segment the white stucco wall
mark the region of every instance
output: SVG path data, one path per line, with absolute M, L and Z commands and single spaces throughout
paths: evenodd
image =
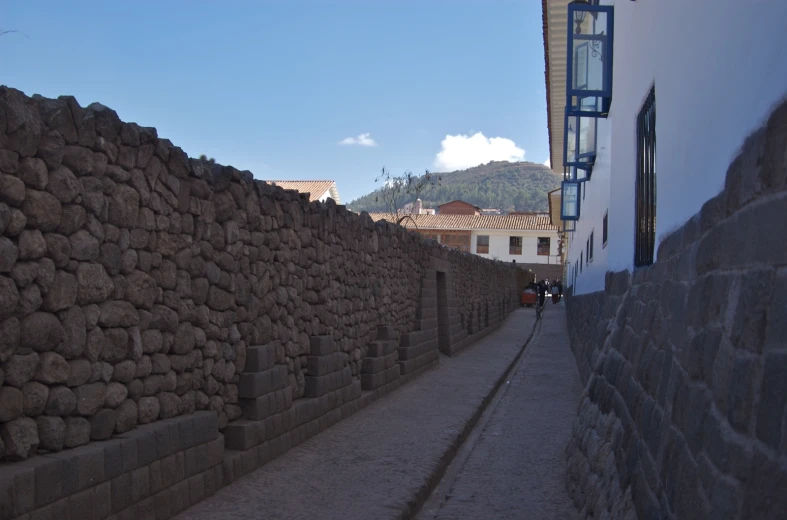
M 613 97 L 608 119 L 599 121 L 599 149 L 592 179 L 588 184 L 580 220 L 570 242 L 568 259 L 572 267 L 584 249 L 587 237 L 593 228 L 596 232 L 595 261 L 578 276 L 575 294 L 603 289 L 604 272 L 633 268 L 634 242 L 636 147 L 636 117 L 651 86 L 655 81 L 657 144 L 656 152 L 657 182 L 656 251 L 662 238 L 692 217 L 706 201 L 722 191 L 728 166 L 747 136 L 762 124 L 774 106 L 787 92 L 787 53 L 785 49 L 784 22 L 787 18 L 787 0 L 666 0 L 654 1 L 602 0 L 602 4 L 615 5 Z M 609 243 L 606 249 L 600 248 L 601 218 L 609 208 Z
M 556 231 L 524 231 L 502 230 L 472 230 L 471 235 L 471 252 L 477 255 L 477 235 L 489 235 L 489 253 L 478 255 L 487 258 L 494 258 L 508 263 L 515 259 L 517 263 L 536 263 L 551 264 L 560 263 L 558 252 L 558 237 Z M 522 236 L 522 255 L 509 255 L 509 240 L 510 236 Z M 550 237 L 550 256 L 537 254 L 538 237 Z

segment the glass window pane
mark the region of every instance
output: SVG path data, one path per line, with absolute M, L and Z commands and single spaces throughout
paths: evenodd
M 562 212 L 564 217 L 574 218 L 578 216 L 578 184 L 563 184 L 562 203 Z
M 607 90 L 604 72 L 604 62 L 607 51 L 607 37 L 608 33 L 607 22 L 608 18 L 606 13 L 584 11 L 580 9 L 575 9 L 573 14 L 574 32 L 572 39 L 572 46 L 573 75 L 572 88 L 576 90 Z
M 596 152 L 596 132 L 597 122 L 596 118 L 590 117 L 568 116 L 566 132 L 567 138 L 567 163 L 591 162 L 595 156 Z

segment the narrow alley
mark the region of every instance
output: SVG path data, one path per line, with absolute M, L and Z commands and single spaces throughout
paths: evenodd
M 440 357 L 440 370 L 434 370 L 301 445 L 184 512 L 178 519 L 308 519 L 393 519 L 414 517 L 456 454 L 475 442 L 471 430 L 490 401 L 496 407 L 437 518 L 569 518 L 555 514 L 572 511 L 563 483 L 564 461 L 563 452 L 581 389 L 567 340 L 564 306 L 550 306 L 540 327 L 534 328 L 533 309 L 515 310 L 497 331 L 484 338 L 454 358 Z M 434 500 L 433 494 L 418 517 L 431 514 L 427 508 Z M 460 445 L 470 432 L 468 443 L 460 449 Z M 541 516 L 530 516 L 530 511 L 538 511 Z
M 565 448 L 575 415 L 582 388 L 569 343 L 565 322 L 565 306 L 548 305 L 540 328 L 503 388 L 500 400 L 493 408 L 488 423 L 479 425 L 482 431 L 456 478 L 452 480 L 450 490 L 438 512 L 423 511 L 418 520 L 451 520 L 493 518 L 497 520 L 567 520 L 577 518 L 577 513 L 565 489 Z

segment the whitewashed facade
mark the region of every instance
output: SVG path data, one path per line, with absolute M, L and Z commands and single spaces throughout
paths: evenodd
M 614 32 L 611 104 L 607 118 L 598 118 L 595 163 L 590 180 L 582 183 L 581 214 L 574 232 L 568 234 L 567 281 L 577 294 L 603 290 L 606 271 L 634 270 L 637 151 L 637 117 L 652 87 L 655 91 L 655 182 L 656 188 L 654 252 L 663 238 L 699 211 L 704 203 L 722 190 L 728 166 L 746 137 L 758 127 L 787 92 L 787 57 L 785 27 L 787 0 L 602 0 L 597 4 L 614 7 Z M 563 174 L 563 141 L 566 82 L 567 0 L 543 0 L 547 59 L 547 84 L 552 169 Z M 607 243 L 603 242 L 603 221 L 607 214 Z M 593 239 L 592 260 L 587 257 L 591 235 Z
M 551 264 L 560 263 L 560 258 L 558 250 L 558 234 L 556 230 L 542 231 L 507 230 L 484 230 L 472 229 L 471 234 L 471 252 L 483 257 L 508 262 L 543 264 Z M 478 253 L 478 247 L 479 237 L 488 237 L 488 253 Z M 515 246 L 512 250 L 511 241 L 512 237 L 521 239 L 521 252 Z M 548 249 L 544 247 L 546 238 L 549 243 Z M 539 249 L 539 238 L 542 245 Z

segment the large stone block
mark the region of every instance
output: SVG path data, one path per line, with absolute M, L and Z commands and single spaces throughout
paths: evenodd
M 281 412 L 289 408 L 292 404 L 292 387 L 288 387 L 261 396 L 253 399 L 241 399 L 239 403 L 243 413 L 243 417 L 252 420 L 259 420 L 264 419 L 270 415 Z M 331 376 L 322 376 L 326 378 Z
M 340 352 L 336 353 L 325 356 L 308 356 L 306 368 L 308 376 L 320 376 L 339 371 L 345 366 L 345 355 Z
M 238 385 L 238 396 L 242 398 L 255 398 L 268 393 L 284 388 L 288 383 L 288 374 L 287 367 L 283 365 L 276 365 L 272 369 L 261 372 L 245 372 L 240 375 L 240 379 Z
M 361 374 L 371 374 L 383 371 L 384 370 L 390 368 L 395 365 L 398 355 L 397 353 L 393 353 L 386 356 L 373 358 L 371 357 L 363 358 L 361 361 Z
M 439 352 L 436 350 L 430 350 L 421 356 L 405 361 L 401 360 L 397 362 L 400 367 L 400 371 L 402 375 L 409 374 L 425 366 L 438 361 L 439 357 Z
M 312 356 L 325 356 L 336 352 L 336 346 L 332 336 L 310 336 L 310 352 Z
M 408 347 L 400 347 L 397 349 L 399 361 L 404 361 L 414 359 L 430 351 L 438 349 L 438 343 L 437 339 L 432 339 L 419 344 Z
M 271 369 L 275 363 L 276 359 L 276 344 L 268 344 L 261 346 L 251 346 L 246 349 L 246 355 L 245 372 L 262 372 Z
M 333 390 L 349 385 L 352 380 L 352 372 L 349 366 L 340 371 L 331 373 L 323 376 L 305 376 L 305 386 L 304 397 L 319 397 Z
M 393 340 L 385 341 L 374 341 L 369 344 L 368 349 L 367 356 L 373 358 L 386 356 L 391 354 L 396 350 L 398 345 L 398 341 Z
M 400 377 L 400 365 L 394 365 L 389 368 L 373 373 L 365 373 L 361 375 L 361 388 L 364 390 L 370 391 L 385 385 Z
M 384 326 L 378 326 L 377 331 L 377 340 L 398 340 L 398 334 L 394 326 L 390 325 L 386 325 Z

